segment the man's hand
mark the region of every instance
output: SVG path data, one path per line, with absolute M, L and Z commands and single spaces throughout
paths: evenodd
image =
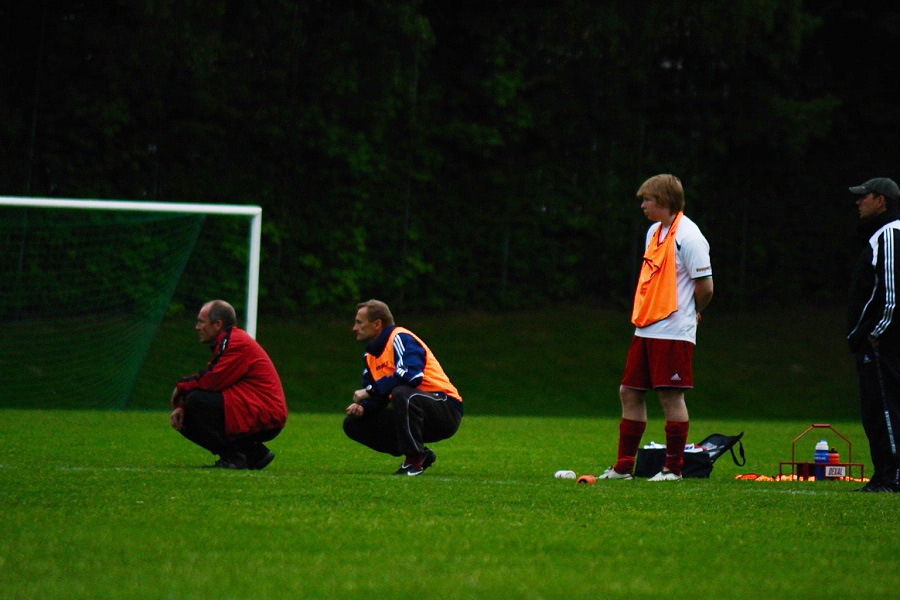
M 362 401 L 370 397 L 369 392 L 363 388 L 355 391 L 353 395 L 353 403 L 347 407 L 346 412 L 347 415 L 361 417 L 364 413 L 364 407 L 361 405 Z
M 183 402 L 182 398 L 184 394 L 176 387 L 173 392 L 170 399 L 170 403 L 173 409 L 179 407 Z
M 184 411 L 183 407 L 176 407 L 170 415 L 170 421 L 173 428 L 181 432 L 183 425 Z

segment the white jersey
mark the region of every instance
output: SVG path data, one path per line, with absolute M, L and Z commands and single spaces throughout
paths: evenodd
M 667 318 L 644 327 L 637 327 L 634 334 L 639 337 L 673 340 L 682 340 L 696 344 L 696 332 L 697 328 L 694 279 L 710 277 L 712 273 L 708 242 L 695 223 L 683 214 L 675 235 L 676 281 L 678 310 Z M 662 224 L 658 222 L 650 226 L 647 234 L 644 249 L 650 244 L 656 231 Z M 668 231 L 662 231 L 660 237 L 663 241 Z

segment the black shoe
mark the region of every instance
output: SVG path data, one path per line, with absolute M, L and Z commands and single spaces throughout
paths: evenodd
M 425 448 L 424 456 L 420 465 L 415 465 L 404 462 L 394 474 L 394 475 L 417 476 L 421 474 L 436 461 L 436 455 L 432 450 Z
M 892 492 L 897 491 L 891 488 L 876 482 L 874 484 L 871 481 L 864 486 L 853 491 L 867 493 L 874 493 Z
M 251 470 L 260 470 L 264 468 L 270 464 L 275 457 L 275 453 L 270 450 L 266 450 L 265 454 L 259 458 L 255 460 L 248 460 L 247 468 Z
M 405 463 L 404 462 L 394 474 L 396 476 L 416 476 L 420 475 L 424 472 L 424 468 L 420 466 L 416 466 Z
M 425 456 L 423 459 L 422 466 L 423 470 L 431 466 L 436 460 L 436 454 L 430 449 L 426 447 L 425 450 Z
M 204 468 L 218 468 L 239 470 L 248 469 L 246 457 L 241 453 L 235 453 L 225 457 L 224 455 L 212 465 L 205 465 Z

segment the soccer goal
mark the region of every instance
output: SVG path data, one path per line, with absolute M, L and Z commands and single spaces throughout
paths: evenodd
M 239 325 L 256 336 L 262 211 L 259 206 L 239 205 L 0 197 L 0 406 L 40 408 L 122 408 L 128 404 L 140 375 L 151 380 L 147 386 L 163 408 L 176 379 L 200 369 L 209 355 L 192 330 L 195 314 L 206 299 L 221 298 L 231 301 L 238 312 Z

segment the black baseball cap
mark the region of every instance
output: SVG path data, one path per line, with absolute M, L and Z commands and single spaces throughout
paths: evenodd
M 872 193 L 896 200 L 900 197 L 900 189 L 895 181 L 889 178 L 873 178 L 858 186 L 850 187 L 849 190 L 853 195 L 864 195 Z

